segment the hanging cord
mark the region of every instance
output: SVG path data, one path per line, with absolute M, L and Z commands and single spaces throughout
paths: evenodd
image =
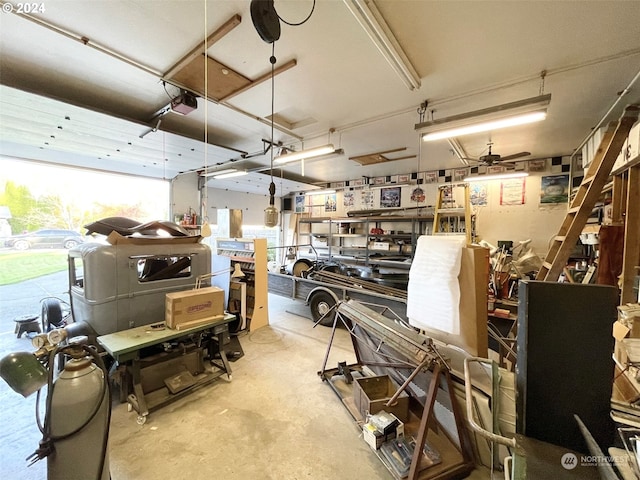
M 284 19 L 277 14 L 277 11 L 276 14 L 281 21 L 286 24 L 290 26 L 298 26 L 302 25 L 308 21 L 313 13 L 315 8 L 316 2 L 316 0 L 313 0 L 313 3 L 312 8 L 310 12 L 306 18 L 300 22 L 296 23 L 289 22 Z
M 44 425 L 41 421 L 39 409 L 41 390 L 38 390 L 36 401 L 36 415 L 37 425 L 43 436 L 39 443 L 39 448 L 25 460 L 30 461 L 29 466 L 55 452 L 55 442 L 67 439 L 78 433 L 90 424 L 99 412 L 105 401 L 106 393 L 107 415 L 102 443 L 100 464 L 95 477 L 97 480 L 101 478 L 106 456 L 108 441 L 111 412 L 111 393 L 108 372 L 102 358 L 94 347 L 86 345 L 81 345 L 82 350 L 92 357 L 94 364 L 103 372 L 104 380 L 101 385 L 99 400 L 89 416 L 79 427 L 62 435 L 51 435 L 51 419 L 53 394 L 55 386 L 54 381 L 55 358 L 58 353 L 65 354 L 67 350 L 74 349 L 78 346 L 70 346 L 58 347 L 50 352 L 47 364 L 48 376 L 46 406 Z
M 275 56 L 275 42 L 272 42 L 272 54 L 270 58 L 271 68 L 271 135 L 270 158 L 270 174 L 271 180 L 269 188 L 270 200 L 270 205 L 274 207 L 275 201 L 275 185 L 273 181 L 273 168 L 274 150 L 273 146 L 274 136 L 274 107 L 275 87 L 274 89 L 275 64 L 277 60 Z

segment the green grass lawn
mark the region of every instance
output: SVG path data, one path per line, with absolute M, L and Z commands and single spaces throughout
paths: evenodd
M 12 284 L 44 275 L 66 270 L 68 269 L 67 255 L 67 251 L 57 250 L 55 251 L 35 251 L 13 252 L 0 255 L 0 286 Z

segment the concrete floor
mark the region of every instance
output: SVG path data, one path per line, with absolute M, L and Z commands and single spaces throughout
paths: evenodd
M 174 403 L 151 413 L 145 425 L 137 425 L 135 412 L 128 412 L 127 406 L 114 400 L 110 433 L 110 463 L 112 480 L 239 479 L 393 479 L 391 475 L 363 440 L 351 416 L 334 393 L 316 374 L 322 364 L 331 330 L 321 326 L 314 328 L 310 320 L 294 313 L 307 311 L 301 303 L 269 295 L 270 325 L 240 338 L 245 356 L 232 363 L 233 377 L 231 382 L 224 376 L 209 385 Z M 39 480 L 46 477 L 46 462 L 42 461 L 28 468 L 24 459 L 34 451 L 40 438 L 35 419 L 35 395 L 25 400 L 0 381 L 0 478 L 16 480 Z M 338 330 L 328 365 L 331 369 L 340 361 L 354 362 L 355 358 L 347 332 Z M 33 351 L 26 336 L 17 340 L 4 321 L 0 339 L 0 354 L 20 350 Z M 469 478 L 490 478 L 488 472 L 476 469 Z

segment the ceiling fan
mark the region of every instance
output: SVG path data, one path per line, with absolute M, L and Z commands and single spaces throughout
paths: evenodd
M 532 154 L 529 152 L 521 152 L 505 156 L 504 157 L 499 154 L 492 153 L 492 143 L 488 143 L 488 153 L 477 158 L 463 158 L 463 160 L 474 162 L 478 165 L 492 166 L 493 165 L 513 165 L 513 161 L 523 161 L 526 159 L 518 160 L 522 157 L 526 157 Z

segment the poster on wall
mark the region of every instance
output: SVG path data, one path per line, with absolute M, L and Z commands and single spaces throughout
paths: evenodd
M 456 182 L 461 182 L 468 175 L 468 171 L 467 168 L 461 168 L 459 169 L 455 169 L 454 171 L 453 180 Z
M 541 176 L 540 204 L 550 204 L 567 203 L 568 201 L 569 185 L 569 174 L 565 174 L 561 175 Z
M 374 205 L 374 196 L 372 191 L 368 190 L 363 190 L 361 193 L 362 208 L 365 209 L 373 209 Z
M 399 207 L 401 200 L 401 187 L 392 187 L 390 188 L 382 188 L 380 198 L 380 208 L 386 208 Z
M 298 213 L 303 213 L 306 211 L 304 202 L 305 200 L 305 196 L 301 195 L 297 195 L 296 197 L 295 195 L 295 212 Z
M 423 189 L 419 187 L 417 187 L 412 190 L 411 195 L 411 201 L 413 202 L 420 203 L 425 202 L 426 197 L 425 193 Z
M 546 159 L 538 159 L 534 160 L 531 160 L 527 162 L 528 166 L 528 170 L 531 172 L 541 172 L 545 170 L 546 168 Z
M 335 192 L 334 194 L 326 195 L 324 204 L 325 206 L 325 212 L 335 212 L 337 208 L 337 198 Z
M 437 177 L 437 172 L 425 172 L 424 177 L 424 183 L 436 183 L 437 181 L 438 175 Z
M 400 187 L 392 187 L 390 188 L 384 188 L 380 189 L 380 208 L 385 208 L 400 207 Z
M 487 206 L 487 190 L 485 182 L 474 182 L 470 184 L 470 201 L 471 205 L 482 206 Z
M 523 205 L 525 202 L 525 184 L 526 186 L 525 178 L 517 178 L 519 179 L 507 180 L 502 181 L 500 187 L 500 205 Z
M 355 197 L 354 192 L 350 191 L 345 191 L 343 194 L 343 206 L 346 207 L 351 207 L 355 206 Z

